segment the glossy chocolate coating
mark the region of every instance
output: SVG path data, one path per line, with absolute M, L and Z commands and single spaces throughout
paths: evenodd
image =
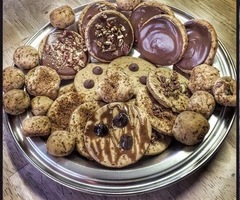
M 135 72 L 139 70 L 139 66 L 135 63 L 131 63 L 133 64 L 130 64 L 128 68 L 130 69 L 128 70 Z
M 103 73 L 103 69 L 99 66 L 97 66 L 92 69 L 93 74 L 97 75 L 101 75 Z
M 180 31 L 178 27 L 172 21 L 167 18 L 160 15 L 152 18 L 144 24 L 140 30 L 140 34 L 138 46 L 138 49 L 141 54 L 141 56 L 152 63 L 164 66 L 165 65 L 171 65 L 177 62 L 182 53 L 183 49 L 183 39 Z
M 175 65 L 178 67 L 185 70 L 192 70 L 192 68 L 198 65 L 203 64 L 207 57 L 208 57 L 211 47 L 211 35 L 206 26 L 204 26 L 196 21 L 190 20 L 184 24 L 185 26 L 188 37 L 188 44 L 185 54 L 184 52 L 182 59 Z
M 94 80 L 90 79 L 89 79 L 85 81 L 84 82 L 83 84 L 86 89 L 90 89 L 94 87 L 95 83 Z

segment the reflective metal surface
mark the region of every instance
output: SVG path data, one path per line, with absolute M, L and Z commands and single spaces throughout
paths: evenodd
M 173 183 L 180 180 L 189 175 L 201 167 L 207 162 L 218 149 L 226 137 L 233 123 L 235 115 L 235 109 L 226 107 L 217 106 L 213 114 L 209 120 L 210 124 L 210 129 L 203 142 L 195 146 L 186 146 L 174 141 L 170 146 L 168 150 L 157 156 L 143 158 L 135 164 L 122 169 L 110 169 L 102 166 L 93 161 L 89 161 L 80 156 L 76 153 L 64 158 L 59 158 L 51 156 L 46 152 L 46 140 L 41 138 L 27 138 L 22 136 L 21 129 L 22 120 L 30 115 L 30 112 L 17 117 L 5 115 L 8 119 L 8 124 L 11 132 L 17 144 L 31 164 L 47 176 L 60 183 L 68 187 L 81 191 L 89 193 L 109 195 L 124 195 L 142 193 L 154 190 L 168 186 Z M 224 46 L 220 40 L 218 50 L 213 65 L 219 69 L 222 77 L 226 75 L 236 78 L 236 71 L 232 60 Z M 41 40 L 49 33 L 55 30 L 48 23 L 26 43 L 37 48 Z M 177 9 L 173 8 L 177 18 L 184 22 L 188 20 L 192 17 Z M 75 10 L 77 19 L 84 5 Z M 138 56 L 137 52 L 133 51 L 132 56 Z

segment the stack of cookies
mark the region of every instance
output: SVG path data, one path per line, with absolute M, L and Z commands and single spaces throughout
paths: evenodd
M 29 137 L 36 137 L 43 136 L 48 137 L 46 145 L 47 151 L 51 156 L 66 156 L 76 151 L 83 157 L 97 162 L 106 167 L 121 168 L 135 163 L 144 156 L 157 155 L 169 148 L 172 140 L 176 140 L 185 145 L 195 145 L 202 141 L 209 130 L 210 126 L 208 120 L 214 111 L 216 103 L 225 106 L 236 106 L 236 81 L 229 77 L 221 77 L 219 70 L 212 65 L 218 46 L 217 36 L 213 27 L 209 22 L 199 19 L 190 20 L 183 24 L 179 21 L 170 7 L 157 1 L 133 1 L 117 0 L 116 4 L 105 1 L 98 1 L 85 6 L 77 20 L 73 9 L 66 4 L 52 11 L 50 15 L 50 23 L 55 29 L 40 42 L 38 50 L 30 46 L 22 46 L 16 49 L 13 56 L 14 65 L 4 69 L 3 76 L 3 104 L 5 112 L 12 115 L 18 115 L 30 110 L 33 116 L 25 119 L 22 124 L 22 135 Z M 138 52 L 140 56 L 136 57 L 131 56 L 133 50 Z

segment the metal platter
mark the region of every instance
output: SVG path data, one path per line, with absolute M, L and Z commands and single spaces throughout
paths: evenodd
M 64 158 L 59 158 L 51 156 L 46 152 L 46 140 L 40 137 L 34 138 L 24 137 L 21 132 L 21 128 L 22 120 L 31 115 L 30 112 L 17 116 L 4 115 L 8 121 L 9 128 L 17 144 L 30 163 L 47 176 L 63 185 L 83 192 L 106 195 L 123 195 L 138 194 L 155 190 L 168 186 L 180 180 L 189 175 L 201 167 L 207 162 L 218 149 L 228 134 L 232 125 L 236 114 L 234 108 L 217 106 L 213 114 L 209 120 L 210 125 L 210 129 L 203 142 L 195 146 L 186 146 L 176 142 L 173 142 L 168 149 L 161 154 L 156 156 L 143 158 L 135 164 L 123 169 L 111 169 L 101 166 L 95 162 L 87 160 L 76 153 Z M 236 79 L 236 73 L 233 61 L 221 41 L 219 41 L 219 47 L 213 65 L 220 70 L 220 76 L 230 76 Z M 55 30 L 50 24 L 47 24 L 32 37 L 26 44 L 31 45 L 37 49 L 40 42 L 46 35 Z M 175 8 L 172 8 L 177 18 L 185 22 L 193 17 Z M 76 19 L 78 19 L 80 13 L 85 6 L 82 6 L 75 9 Z M 138 56 L 137 52 L 133 49 L 132 56 Z

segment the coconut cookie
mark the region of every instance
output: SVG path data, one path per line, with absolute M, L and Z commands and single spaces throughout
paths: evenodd
M 90 20 L 97 14 L 103 11 L 108 10 L 117 10 L 116 6 L 112 3 L 105 1 L 96 1 L 98 2 L 94 2 L 86 6 L 82 11 L 79 17 L 78 24 L 77 23 L 79 32 L 83 37 L 87 25 Z
M 187 47 L 188 40 L 185 28 L 181 22 L 176 18 L 172 16 L 168 15 L 156 15 L 151 18 L 144 23 L 140 29 L 139 33 L 138 46 L 138 50 L 143 58 L 153 63 L 161 66 L 165 66 L 172 65 L 178 62 L 181 58 Z
M 95 111 L 101 107 L 99 103 L 95 101 L 90 101 L 85 103 L 84 103 L 77 107 L 73 112 L 70 118 L 69 127 L 69 133 L 70 131 L 71 135 L 74 135 L 76 139 L 76 150 L 83 156 L 87 158 L 91 159 L 91 157 L 88 152 L 85 146 L 84 140 L 84 136 L 85 126 L 88 120 L 94 115 Z
M 109 65 L 108 70 L 111 71 L 115 70 L 118 71 L 123 71 L 123 72 L 131 77 L 131 81 L 133 85 L 134 93 L 135 94 L 137 94 L 140 88 L 145 87 L 146 85 L 147 78 L 148 74 L 151 70 L 155 70 L 156 68 L 153 64 L 140 58 L 128 56 L 123 56 L 112 61 Z
M 127 55 L 129 54 L 132 48 L 134 37 L 134 32 L 131 24 L 127 18 L 124 15 L 117 11 L 111 10 L 106 10 L 108 11 L 103 11 L 95 15 L 88 23 L 86 27 L 85 34 L 86 45 L 89 52 L 94 58 L 102 62 L 110 62 L 116 58 Z
M 188 83 L 188 81 L 185 77 L 173 70 L 168 68 L 157 68 L 157 69 L 150 72 L 149 73 L 147 81 L 147 87 L 149 91 L 152 95 L 159 103 L 167 108 L 171 108 L 174 112 L 178 112 L 179 113 L 185 110 L 187 106 L 190 95 L 190 93 L 187 87 Z
M 60 78 L 57 72 L 53 69 L 49 67 L 45 66 L 38 66 L 28 72 L 25 77 L 25 85 L 28 92 L 30 94 L 34 96 L 46 96 L 52 99 L 55 99 L 57 96 L 60 85 Z
M 193 93 L 193 94 L 190 98 L 187 106 L 187 110 L 194 111 L 201 114 L 206 118 L 208 119 L 211 115 L 213 112 L 215 108 L 216 102 L 215 104 L 215 100 L 213 96 L 213 95 L 206 91 L 197 91 Z
M 152 129 L 151 141 L 149 146 L 146 152 L 145 153 L 146 156 L 151 156 L 159 154 L 166 150 L 169 146 L 172 140 L 172 137 L 167 136 L 159 132 L 154 129 Z
M 204 20 L 200 19 L 193 19 L 188 21 L 183 25 L 185 26 L 188 38 L 188 43 L 187 48 L 180 61 L 176 63 L 176 66 L 186 73 L 191 73 L 192 69 L 196 66 L 200 65 L 201 64 L 206 64 L 211 65 L 213 62 L 218 46 L 218 40 L 216 32 L 213 26 L 208 22 Z
M 105 102 L 109 103 L 112 102 L 125 102 L 132 98 L 134 94 L 133 85 L 131 84 L 130 77 L 121 71 L 116 71 L 112 72 L 109 70 L 105 77 L 100 81 L 97 87 L 97 92 Z
M 186 145 L 194 145 L 202 141 L 207 133 L 210 127 L 210 125 L 206 118 L 200 114 L 192 111 L 185 111 L 181 113 L 180 113 L 177 118 L 173 127 L 173 135 L 176 140 Z
M 85 145 L 88 151 L 92 158 L 102 165 L 114 168 L 120 168 L 134 163 L 138 161 L 145 153 L 150 143 L 151 133 L 151 126 L 149 121 L 144 112 L 137 107 L 123 103 L 111 103 L 102 107 L 96 111 L 94 116 L 87 122 L 85 129 L 85 133 L 84 137 Z
M 56 130 L 69 130 L 69 120 L 72 113 L 79 105 L 89 100 L 89 98 L 86 94 L 82 93 L 72 92 L 68 92 L 70 93 L 67 93 L 58 97 L 52 104 L 48 111 L 47 115 L 49 118 L 52 124 L 52 132 Z
M 188 84 L 188 87 L 192 93 L 193 93 L 200 90 L 206 91 L 210 93 L 212 93 L 212 89 L 214 84 L 220 76 L 220 73 L 218 69 L 213 66 L 205 64 L 203 64 L 193 68 L 192 72 L 191 72 Z
M 73 79 L 77 72 L 84 68 L 88 61 L 88 57 L 83 37 L 77 33 L 73 31 L 65 30 L 61 31 L 53 32 L 46 36 L 41 42 L 39 46 L 40 61 L 41 65 L 45 65 L 55 69 L 62 79 Z
M 226 76 L 218 78 L 214 84 L 212 89 L 214 97 L 217 103 L 221 104 L 219 105 L 230 106 L 235 107 L 237 104 L 237 89 L 236 82 L 233 78 Z
M 141 88 L 143 89 L 139 90 L 136 96 L 136 105 L 140 108 L 147 113 L 148 117 L 153 128 L 162 133 L 166 135 L 172 136 L 172 128 L 176 118 L 177 114 L 173 112 L 170 108 L 166 108 L 157 102 L 148 91 L 146 88 Z
M 16 49 L 13 55 L 13 60 L 16 66 L 17 66 L 22 69 L 26 69 L 27 70 L 32 69 L 38 65 L 39 63 L 39 55 L 37 49 L 29 45 L 25 45 L 27 46 L 21 46 Z
M 99 63 L 88 63 L 86 67 L 77 73 L 74 79 L 74 86 L 76 91 L 79 92 L 83 92 L 87 94 L 88 94 L 90 100 L 91 99 L 99 100 L 102 98 L 98 95 L 97 91 L 97 87 L 99 83 L 103 78 L 105 76 L 108 65 L 109 64 Z

